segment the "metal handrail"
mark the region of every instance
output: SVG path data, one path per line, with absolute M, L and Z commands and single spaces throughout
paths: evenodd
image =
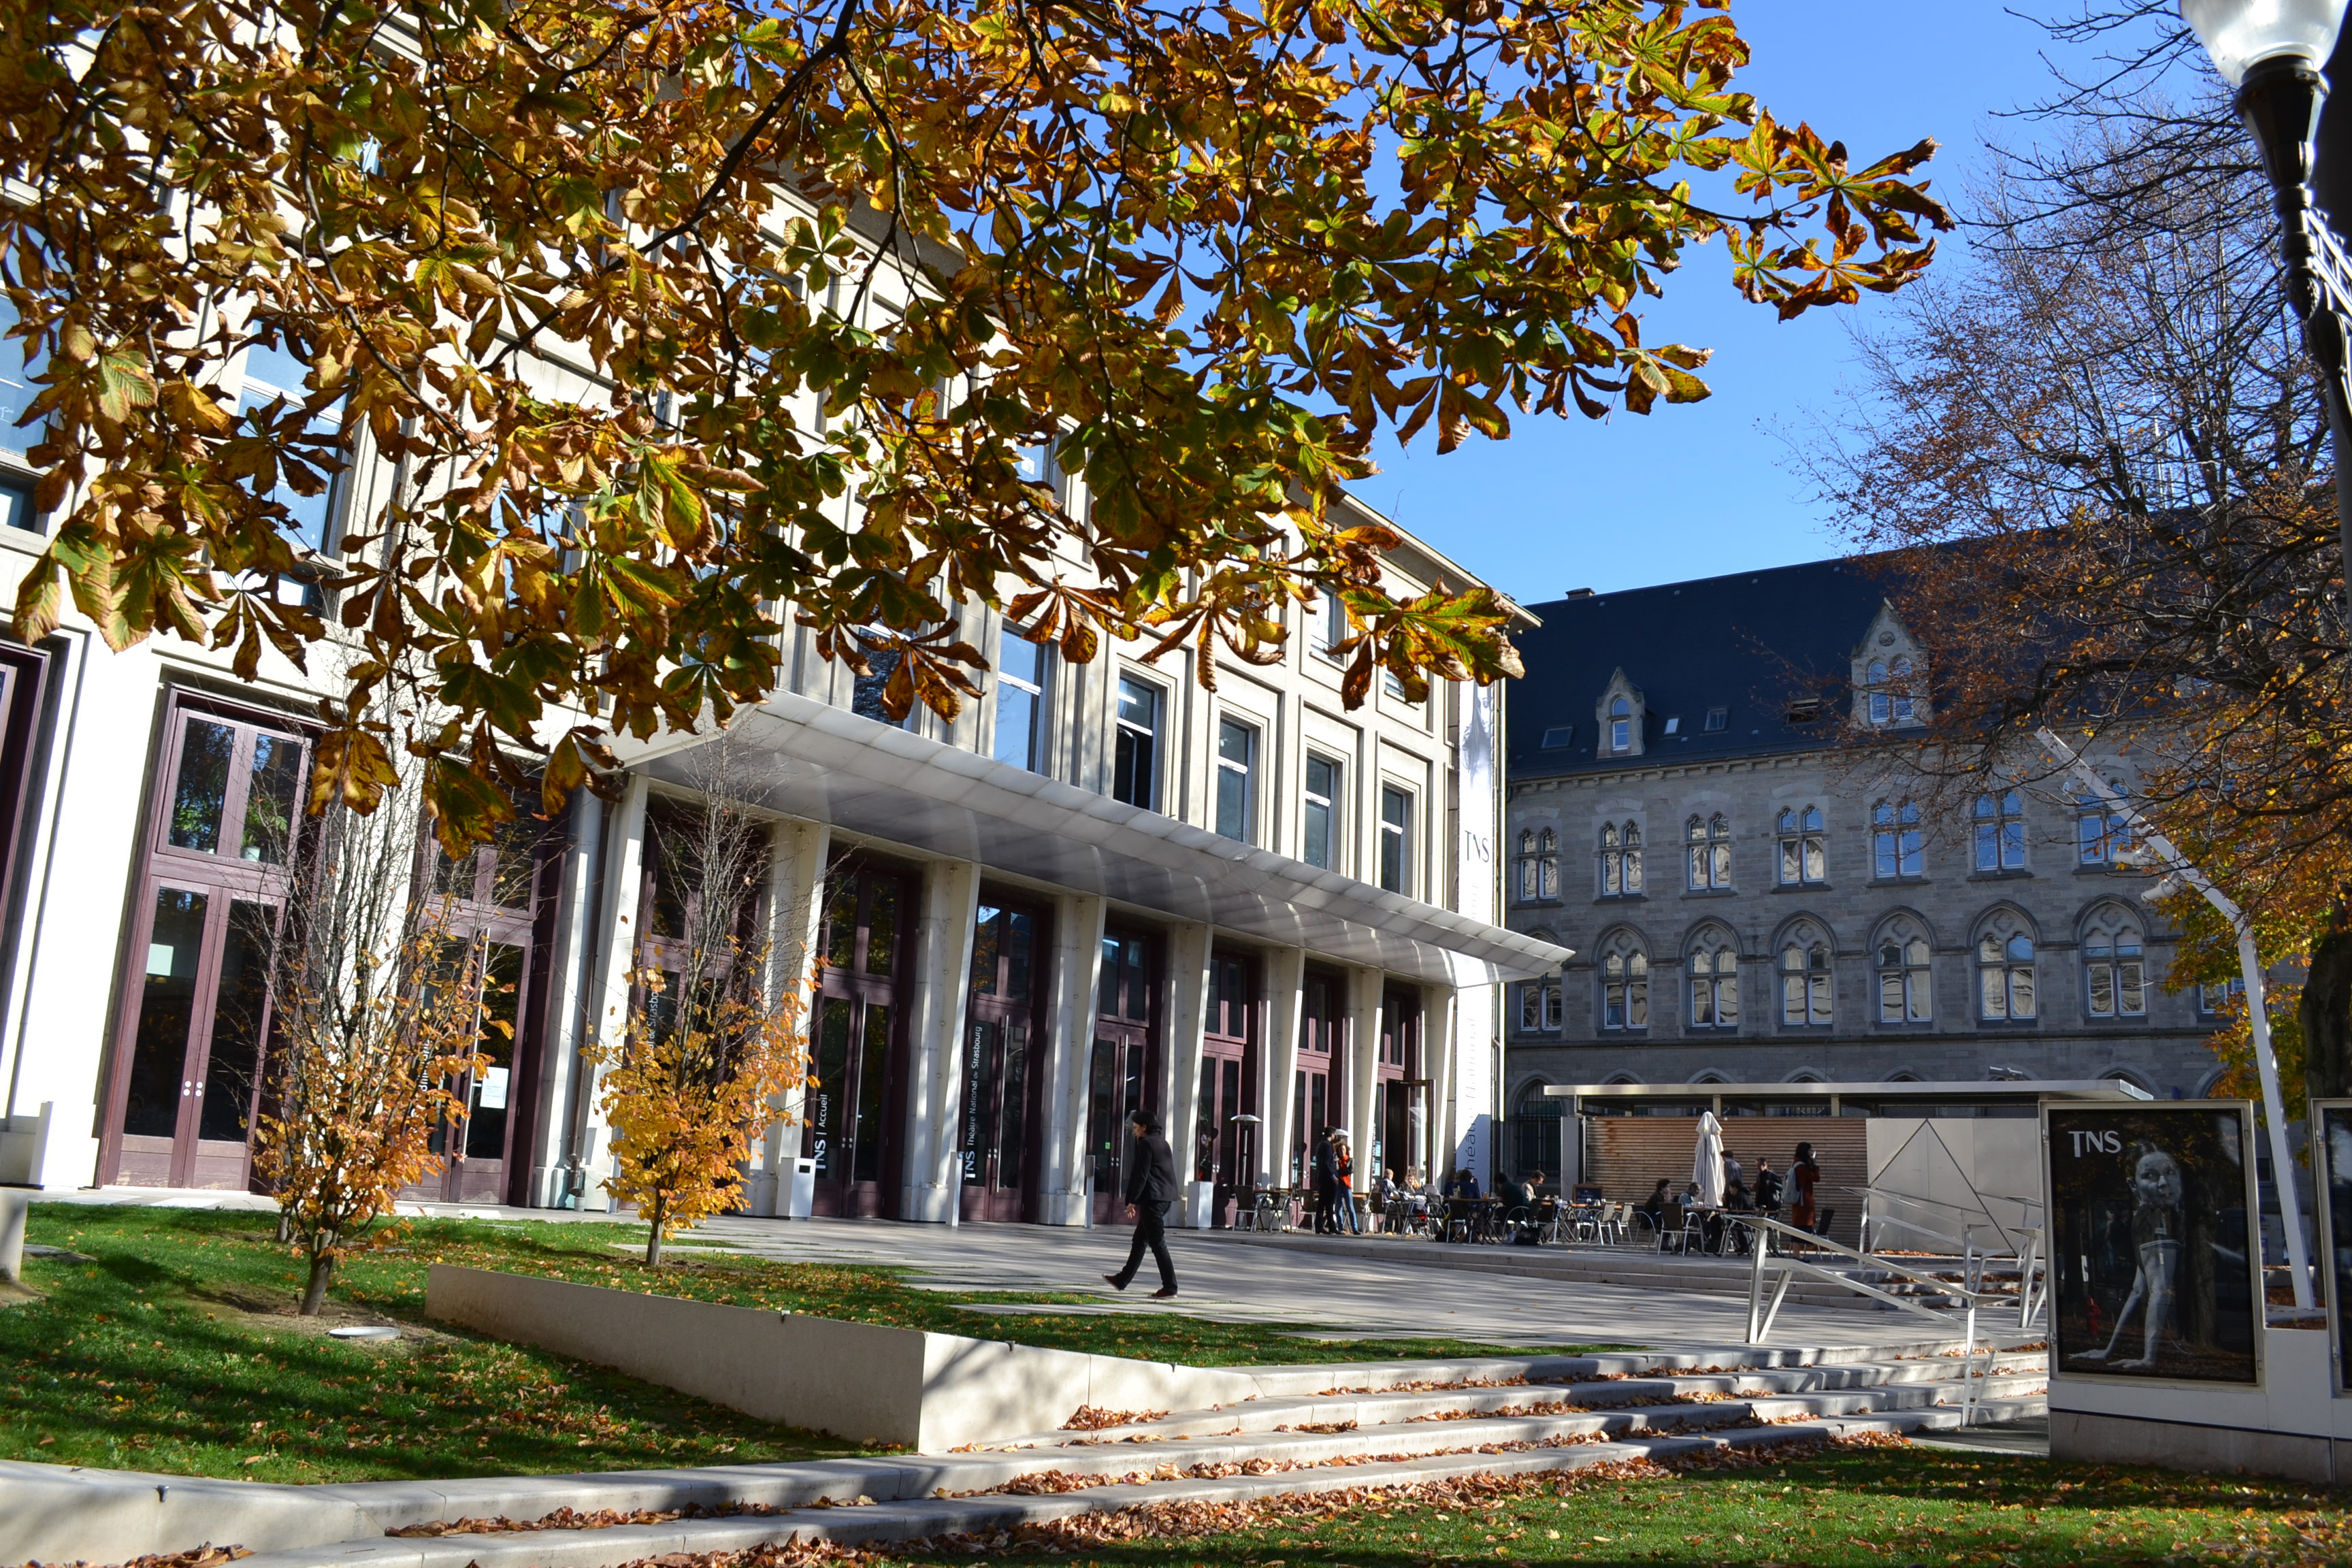
M 1978 1378 L 1973 1366 L 1977 1342 L 1978 1307 L 1998 1300 L 1989 1293 L 1953 1283 L 1921 1268 L 1843 1245 L 1791 1225 L 1758 1215 L 1741 1215 L 1729 1217 L 1759 1232 L 1752 1252 L 1748 1344 L 1760 1344 L 1769 1334 L 1793 1278 L 1800 1271 L 1900 1310 L 1948 1324 L 1944 1312 L 1811 1262 L 1772 1252 L 1767 1244 L 1771 1232 L 1801 1238 L 1812 1248 L 1827 1250 L 1961 1299 L 1964 1304 L 1963 1344 L 1960 1360 L 1963 1388 L 1962 1426 L 1973 1424 Z M 1769 1267 L 1780 1276 L 1768 1305 L 1764 1300 L 1763 1279 Z

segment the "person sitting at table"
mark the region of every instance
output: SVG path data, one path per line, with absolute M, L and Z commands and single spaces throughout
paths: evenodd
M 1647 1216 L 1654 1231 L 1663 1230 L 1667 1211 L 1672 1203 L 1669 1178 L 1660 1178 L 1650 1195 L 1635 1206 L 1636 1211 Z
M 1543 1179 L 1542 1172 L 1538 1170 L 1524 1174 L 1515 1183 L 1509 1184 L 1505 1194 L 1506 1209 L 1502 1218 L 1507 1232 L 1516 1243 L 1523 1233 L 1530 1241 L 1534 1237 L 1538 1192 Z

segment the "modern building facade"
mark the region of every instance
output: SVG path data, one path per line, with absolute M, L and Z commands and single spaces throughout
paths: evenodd
M 1916 733 L 1934 696 L 1934 655 L 1900 623 L 1869 563 L 1826 562 L 1533 605 L 1543 626 L 1520 640 L 1528 675 L 1511 689 L 1506 824 L 1507 923 L 1577 955 L 1554 973 L 1511 986 L 1507 1009 L 1507 1168 L 1560 1169 L 1559 1110 L 1540 1091 L 1552 1084 L 2123 1079 L 2159 1097 L 2201 1094 L 2219 1069 L 2206 1045 L 2218 996 L 2164 988 L 2175 932 L 2137 895 L 2145 882 L 2113 863 L 2129 836 L 2096 802 L 2021 780 L 1998 780 L 1937 805 L 1868 740 Z M 2091 759 L 2128 795 L 2134 773 L 2127 754 Z
M 1183 1219 L 1213 1224 L 1239 1187 L 1293 1184 L 1318 1131 L 1345 1125 L 1368 1160 L 1392 1167 L 1487 1166 L 1498 1091 L 1500 984 L 1566 955 L 1499 921 L 1500 694 L 1438 680 L 1420 704 L 1387 685 L 1354 711 L 1343 705 L 1328 611 L 1299 613 L 1279 665 L 1221 664 L 1214 691 L 1194 681 L 1190 658 L 1117 645 L 1073 665 L 975 601 L 960 628 L 994 664 L 982 696 L 950 723 L 925 711 L 891 723 L 877 700 L 887 669 L 856 676 L 790 631 L 782 681 L 730 730 L 730 762 L 768 832 L 767 905 L 793 955 L 822 954 L 809 1001 L 814 1087 L 779 1105 L 746 1188 L 754 1213 L 791 1207 L 803 1161 L 814 1212 L 942 1222 L 1087 1223 L 1110 1215 L 1127 1110 L 1161 1115 L 1197 1183 Z M 37 648 L 0 646 L 0 1180 L 53 1188 L 113 1184 L 244 1188 L 270 1039 L 267 994 L 273 912 L 285 900 L 320 682 L 272 657 L 257 680 L 234 680 L 223 656 L 161 638 L 113 654 L 78 619 Z M 706 733 L 625 749 L 627 775 L 616 804 L 582 793 L 562 815 L 454 864 L 420 841 L 416 876 L 454 899 L 461 931 L 484 945 L 512 1032 L 485 1037 L 495 1065 L 466 1089 L 471 1114 L 449 1133 L 450 1168 L 421 1195 L 460 1201 L 601 1205 L 610 1148 L 584 1047 L 625 1023 L 639 966 L 659 961 L 676 892 L 662 864 L 660 822 L 693 802 L 713 740 Z M 10 595 L 44 539 L 22 453 L 0 449 L 0 595 Z M 363 449 L 330 495 L 303 502 L 305 542 L 325 550 L 373 511 L 388 477 Z M 1474 579 L 1408 538 L 1388 558 L 1402 592 Z M 300 384 L 300 368 L 255 361 L 224 369 L 251 400 Z

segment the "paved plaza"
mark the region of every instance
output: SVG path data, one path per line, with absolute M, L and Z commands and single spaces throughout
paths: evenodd
M 1222 1321 L 1265 1323 L 1281 1332 L 1350 1338 L 1441 1337 L 1495 1345 L 1620 1344 L 1662 1349 L 1738 1345 L 1746 1334 L 1745 1296 L 1675 1288 L 1678 1259 L 1656 1258 L 1654 1282 L 1614 1285 L 1546 1277 L 1536 1269 L 1561 1254 L 1547 1248 L 1517 1273 L 1515 1249 L 1487 1246 L 1458 1249 L 1418 1240 L 1395 1240 L 1398 1260 L 1320 1252 L 1309 1237 L 1256 1240 L 1219 1232 L 1169 1232 L 1183 1294 L 1169 1304 L 1148 1300 L 1156 1280 L 1148 1260 L 1136 1286 L 1122 1296 L 1101 1279 L 1124 1260 L 1129 1232 L 1123 1226 L 1076 1228 L 1004 1224 L 947 1226 L 837 1219 L 790 1220 L 721 1215 L 678 1239 L 674 1251 L 714 1247 L 784 1260 L 913 1268 L 920 1284 L 950 1290 L 1049 1291 L 1096 1296 L 1102 1304 L 1060 1310 L 1168 1311 Z M 1810 1306 L 1792 1300 L 1780 1312 L 1770 1341 L 1781 1348 L 1899 1346 L 1937 1337 L 1933 1325 L 1908 1312 Z M 270 1199 L 251 1194 L 115 1187 L 80 1193 L 64 1201 L 193 1208 L 270 1208 Z M 402 1212 L 506 1221 L 609 1221 L 629 1217 L 482 1205 L 402 1205 Z M 974 1334 L 986 1337 L 986 1312 L 974 1311 Z

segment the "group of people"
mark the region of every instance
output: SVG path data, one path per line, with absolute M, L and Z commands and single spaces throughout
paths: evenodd
M 1727 1214 L 1754 1213 L 1779 1219 L 1785 1196 L 1788 1205 L 1788 1223 L 1809 1232 L 1816 1231 L 1821 1219 L 1817 1198 L 1821 1173 L 1810 1142 L 1800 1142 L 1786 1177 L 1759 1157 L 1753 1187 L 1746 1182 L 1744 1167 L 1729 1147 L 1723 1152 L 1724 1189 L 1722 1205 L 1706 1215 L 1706 1247 L 1719 1248 Z M 1650 1195 L 1636 1206 L 1660 1234 L 1683 1230 L 1687 1212 L 1699 1207 L 1699 1187 L 1694 1181 L 1676 1193 L 1670 1178 L 1661 1178 Z
M 1333 1128 L 1318 1136 L 1313 1146 L 1310 1170 L 1314 1229 L 1319 1234 L 1361 1234 L 1364 1223 L 1356 1203 L 1356 1171 L 1349 1135 L 1345 1129 Z M 1366 1193 L 1374 1212 L 1384 1217 L 1390 1229 L 1403 1229 L 1414 1220 L 1427 1217 L 1440 1195 L 1432 1192 L 1420 1167 L 1407 1167 L 1400 1179 L 1395 1170 L 1379 1169 Z M 1454 1173 L 1443 1197 L 1464 1195 L 1456 1188 L 1467 1182 L 1469 1197 L 1478 1196 L 1475 1179 L 1466 1170 Z

